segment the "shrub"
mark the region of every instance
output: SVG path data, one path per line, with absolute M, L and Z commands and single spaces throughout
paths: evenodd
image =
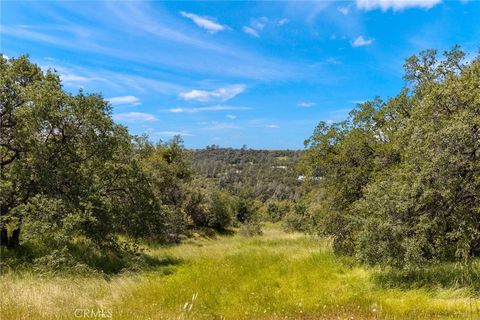
M 287 201 L 281 201 L 271 200 L 266 203 L 266 213 L 268 221 L 275 222 L 281 221 L 284 217 L 291 209 L 291 203 Z
M 233 219 L 234 214 L 233 213 L 234 208 L 233 197 L 227 193 L 222 191 L 214 190 L 210 196 L 210 201 L 208 209 L 208 226 L 221 231 L 232 225 Z
M 307 231 L 310 222 L 307 215 L 307 209 L 306 205 L 302 202 L 293 204 L 293 209 L 289 211 L 283 218 L 283 228 L 287 231 L 299 231 L 303 232 Z
M 444 261 L 466 262 L 480 255 L 480 178 L 480 147 L 479 143 L 480 113 L 480 57 L 476 58 L 466 65 L 462 59 L 466 55 L 455 46 L 451 51 L 445 52 L 445 59 L 437 60 L 436 50 L 428 50 L 409 58 L 405 65 L 406 85 L 398 95 L 386 102 L 378 98 L 358 105 L 347 120 L 332 124 L 321 122 L 310 139 L 306 142 L 308 149 L 305 160 L 305 167 L 312 181 L 319 181 L 318 185 L 323 191 L 316 201 L 321 208 L 318 223 L 319 232 L 333 237 L 335 250 L 358 256 L 362 262 L 373 265 L 394 266 L 409 269 L 429 263 Z
M 261 227 L 261 223 L 258 221 L 250 221 L 241 225 L 239 231 L 240 235 L 244 236 L 245 237 L 249 237 L 256 236 L 264 234 Z

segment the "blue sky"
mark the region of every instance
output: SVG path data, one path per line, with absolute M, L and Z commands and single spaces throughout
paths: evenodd
M 403 84 L 403 59 L 424 49 L 435 48 L 443 51 L 458 43 L 473 56 L 480 47 L 480 1 L 404 0 L 358 0 L 354 1 L 276 2 L 271 1 L 251 2 L 225 1 L 221 2 L 71 1 L 1 1 L 1 52 L 12 58 L 26 53 L 44 69 L 53 68 L 61 75 L 65 88 L 74 93 L 81 87 L 88 92 L 99 92 L 112 102 L 115 121 L 126 125 L 133 134 L 147 133 L 153 140 L 168 139 L 175 134 L 182 134 L 187 147 L 199 148 L 212 144 L 235 147 L 246 145 L 253 148 L 282 149 L 300 149 L 319 121 L 340 121 L 359 102 L 379 96 L 386 98 L 397 93 Z

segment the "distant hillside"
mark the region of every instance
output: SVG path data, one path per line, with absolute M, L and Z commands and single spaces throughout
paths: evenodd
M 299 190 L 300 182 L 298 179 L 299 174 L 296 169 L 297 164 L 304 151 L 286 150 L 258 150 L 248 149 L 245 147 L 241 149 L 223 148 L 214 145 L 200 150 L 193 150 L 189 151 L 193 167 L 201 174 L 218 181 L 220 187 L 236 194 L 243 192 L 249 192 L 252 196 L 265 201 L 271 198 L 281 200 L 285 199 L 294 200 L 299 197 Z

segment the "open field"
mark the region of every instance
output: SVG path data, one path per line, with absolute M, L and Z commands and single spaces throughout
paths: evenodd
M 371 280 L 373 272 L 356 265 L 349 259 L 332 254 L 326 241 L 299 234 L 286 234 L 274 226 L 268 226 L 263 237 L 243 238 L 237 235 L 219 237 L 215 239 L 196 238 L 178 246 L 154 248 L 149 248 L 151 255 L 161 258 L 164 264 L 154 271 L 119 275 L 108 279 L 99 276 L 85 277 L 44 277 L 33 274 L 6 274 L 2 276 L 1 287 L 2 320 L 15 319 L 68 319 L 110 317 L 117 319 L 362 319 L 480 319 L 480 299 L 475 297 L 465 289 L 382 289 Z

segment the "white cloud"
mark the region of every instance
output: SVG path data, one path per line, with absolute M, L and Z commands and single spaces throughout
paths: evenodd
M 1 54 L 3 57 L 4 58 L 8 60 L 9 60 L 9 57 L 7 55 L 3 54 Z
M 351 103 L 358 104 L 362 104 L 368 101 L 369 100 L 354 100 L 356 101 L 351 101 Z
M 215 100 L 218 100 L 223 102 L 231 99 L 237 95 L 245 91 L 246 86 L 242 84 L 236 84 L 238 85 L 233 85 L 226 87 L 217 89 L 212 91 L 198 90 L 192 90 L 188 92 L 180 93 L 180 97 L 185 100 L 194 100 L 204 102 Z
M 290 61 L 279 58 L 274 59 L 264 54 L 256 53 L 241 45 L 231 43 L 206 41 L 201 35 L 184 32 L 181 23 L 173 23 L 170 17 L 165 15 L 157 10 L 152 10 L 146 2 L 132 1 L 122 1 L 120 6 L 108 3 L 108 13 L 112 17 L 107 24 L 109 28 L 102 30 L 83 26 L 80 32 L 70 30 L 75 28 L 60 24 L 50 27 L 45 27 L 41 25 L 31 25 L 1 26 L 0 31 L 0 37 L 7 35 L 21 41 L 26 40 L 53 45 L 56 48 L 66 48 L 80 52 L 85 52 L 99 54 L 131 63 L 133 62 L 148 66 L 162 67 L 162 69 L 175 68 L 180 72 L 202 72 L 208 74 L 212 77 L 219 76 L 233 76 L 242 78 L 267 80 L 293 77 L 299 72 L 298 65 Z M 178 52 L 186 48 L 206 50 L 199 53 L 205 58 L 203 63 L 193 63 L 197 60 L 193 54 L 183 59 L 178 59 Z M 118 27 L 118 23 L 123 26 L 121 36 L 114 39 L 107 45 L 100 40 L 108 36 L 106 29 Z M 137 36 L 137 50 L 128 49 L 129 44 L 124 41 L 125 36 Z M 176 50 L 164 50 L 164 43 L 175 42 Z M 105 13 L 101 11 L 98 12 L 92 9 L 98 16 Z M 88 16 L 85 10 L 77 14 Z M 93 36 L 80 36 L 80 34 L 89 34 Z M 225 30 L 230 28 L 224 24 Z
M 127 113 L 122 113 L 114 115 L 113 118 L 116 120 L 127 122 L 150 122 L 155 121 L 157 120 L 155 116 L 151 114 L 146 113 L 134 112 L 129 112 Z
M 201 90 L 192 90 L 192 91 L 181 93 L 180 92 L 180 97 L 185 100 L 191 100 L 204 101 L 208 101 L 211 99 L 212 93 L 207 91 Z
M 380 8 L 383 12 L 391 9 L 395 11 L 399 11 L 404 9 L 418 7 L 418 8 L 429 9 L 438 4 L 443 0 L 356 0 L 357 8 L 362 9 L 367 11 L 376 9 Z
M 270 26 L 282 26 L 289 22 L 290 21 L 286 18 L 271 20 L 264 16 L 263 17 L 251 19 L 250 24 L 247 26 L 243 26 L 242 30 L 246 33 L 254 37 L 260 37 L 260 31 L 262 31 L 265 27 Z
M 252 108 L 244 107 L 227 106 L 221 105 L 216 105 L 218 106 L 207 107 L 197 108 L 201 111 L 216 111 L 233 110 L 249 110 Z
M 280 128 L 278 125 L 274 124 L 269 124 L 271 125 L 266 125 L 267 128 L 271 128 L 275 129 Z
M 259 36 L 258 32 L 254 29 L 250 27 L 246 26 L 244 26 L 243 29 L 244 32 L 250 35 L 258 38 Z
M 374 40 L 375 39 L 366 39 L 362 36 L 360 36 L 355 39 L 355 40 L 351 42 L 351 45 L 354 47 L 367 46 L 372 44 Z
M 257 30 L 261 30 L 266 26 L 269 21 L 270 20 L 266 17 L 261 17 L 257 19 L 252 19 L 251 24 L 252 27 Z
M 188 109 L 180 108 L 172 108 L 168 110 L 169 112 L 174 113 L 182 113 L 187 112 L 186 110 Z
M 316 68 L 321 67 L 327 65 L 338 65 L 342 64 L 342 61 L 337 58 L 333 57 L 328 57 L 321 61 L 308 65 L 308 66 L 312 68 Z
M 199 16 L 195 14 L 182 11 L 181 10 L 180 14 L 185 17 L 190 19 L 198 26 L 204 29 L 205 29 L 211 33 L 215 33 L 219 31 L 222 31 L 226 29 L 226 26 L 220 24 L 213 20 L 208 18 L 208 17 Z
M 66 83 L 72 83 L 79 82 L 83 82 L 83 83 L 91 81 L 92 79 L 85 77 L 73 74 L 67 74 L 59 73 L 59 75 L 62 81 Z
M 172 137 L 177 135 L 184 136 L 193 136 L 193 134 L 192 134 L 187 131 L 159 131 L 161 132 L 156 132 L 151 135 L 163 137 Z
M 350 11 L 350 10 L 349 6 L 340 6 L 342 7 L 338 7 L 337 10 L 344 15 L 348 15 Z
M 107 100 L 113 105 L 139 105 L 141 104 L 140 99 L 134 96 L 129 96 L 121 96 L 109 98 Z
M 196 113 L 206 111 L 213 111 L 213 112 L 217 111 L 238 110 L 249 110 L 252 108 L 244 107 L 240 107 L 221 105 L 218 105 L 209 107 L 191 108 L 172 108 L 168 110 L 169 112 L 174 113 Z
M 304 102 L 299 102 L 297 105 L 300 107 L 311 107 L 317 104 L 314 102 L 308 102 L 302 101 Z
M 235 115 L 228 114 L 227 116 L 226 114 L 226 117 L 232 120 L 236 119 L 238 117 Z
M 207 123 L 209 124 L 201 129 L 206 130 L 221 130 L 236 129 L 240 129 L 240 127 L 228 123 L 216 122 L 218 121 L 213 121 L 209 123 Z
M 152 92 L 166 94 L 171 94 L 173 90 L 177 92 L 184 88 L 177 84 L 160 81 L 156 79 L 131 74 L 111 72 L 105 69 L 91 69 L 69 64 L 65 65 L 60 65 L 48 62 L 40 65 L 43 71 L 51 70 L 58 73 L 63 83 L 70 86 L 77 87 L 84 87 L 90 91 L 97 90 L 99 85 L 106 86 L 116 92 L 135 91 L 152 94 Z

